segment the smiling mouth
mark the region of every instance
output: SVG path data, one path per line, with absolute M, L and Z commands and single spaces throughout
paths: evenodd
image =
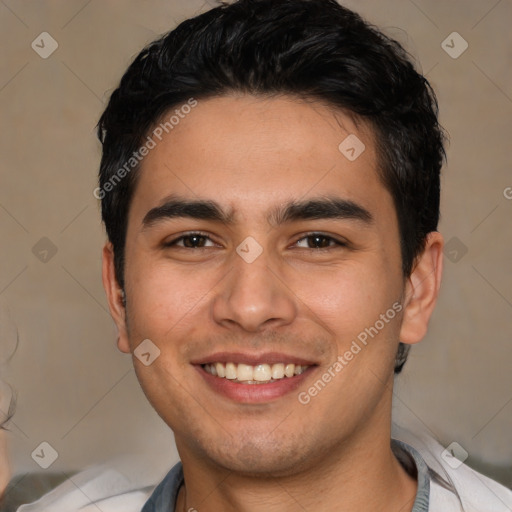
M 231 362 L 226 363 L 216 362 L 201 365 L 204 371 L 216 377 L 229 380 L 235 383 L 244 384 L 268 384 L 299 375 L 305 371 L 311 366 L 303 365 L 296 365 L 292 363 L 259 364 L 254 366 L 240 363 L 238 364 Z

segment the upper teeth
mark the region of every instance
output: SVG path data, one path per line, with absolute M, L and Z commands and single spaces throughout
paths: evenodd
M 241 363 L 237 364 L 230 362 L 226 363 L 216 362 L 217 363 L 206 364 L 202 367 L 209 373 L 216 376 L 233 380 L 248 382 L 266 382 L 296 375 L 303 373 L 309 366 L 279 363 L 271 365 L 267 364 L 261 364 L 254 366 Z

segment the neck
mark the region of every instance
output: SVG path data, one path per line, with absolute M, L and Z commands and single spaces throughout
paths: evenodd
M 188 450 L 180 449 L 186 486 L 181 489 L 177 500 L 176 512 L 195 510 L 202 512 L 260 512 L 263 504 L 267 512 L 295 512 L 299 510 L 321 510 L 327 512 L 347 512 L 394 511 L 411 512 L 417 490 L 417 481 L 407 474 L 393 454 L 390 445 L 390 416 L 386 428 L 382 430 L 382 417 L 377 421 L 368 421 L 369 424 L 378 425 L 380 429 L 370 427 L 360 428 L 318 461 L 308 466 L 306 470 L 297 471 L 285 476 L 257 476 L 237 473 L 215 466 L 206 466 L 204 459 L 200 460 L 192 456 Z

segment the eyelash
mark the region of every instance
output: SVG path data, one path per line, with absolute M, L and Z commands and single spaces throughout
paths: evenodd
M 320 238 L 329 241 L 330 245 L 326 247 L 315 248 L 307 247 L 301 249 L 309 249 L 317 251 L 323 251 L 338 247 L 347 247 L 348 243 L 335 239 L 334 237 L 318 232 L 310 232 L 297 239 L 294 244 L 296 244 L 301 241 L 313 238 Z M 164 244 L 165 247 L 179 247 L 185 249 L 204 249 L 208 247 L 186 247 L 183 245 L 178 245 L 179 242 L 183 242 L 185 239 L 189 239 L 195 237 L 202 237 L 214 243 L 209 236 L 205 233 L 197 231 L 199 232 L 192 232 L 182 235 L 179 237 Z

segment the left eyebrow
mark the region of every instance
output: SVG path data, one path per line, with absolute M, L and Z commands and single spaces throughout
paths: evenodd
M 284 223 L 302 220 L 335 219 L 347 219 L 356 220 L 368 225 L 373 223 L 374 219 L 371 213 L 364 207 L 350 200 L 339 198 L 328 198 L 311 199 L 304 201 L 288 203 L 275 209 L 269 217 L 269 222 L 274 225 L 279 225 Z

